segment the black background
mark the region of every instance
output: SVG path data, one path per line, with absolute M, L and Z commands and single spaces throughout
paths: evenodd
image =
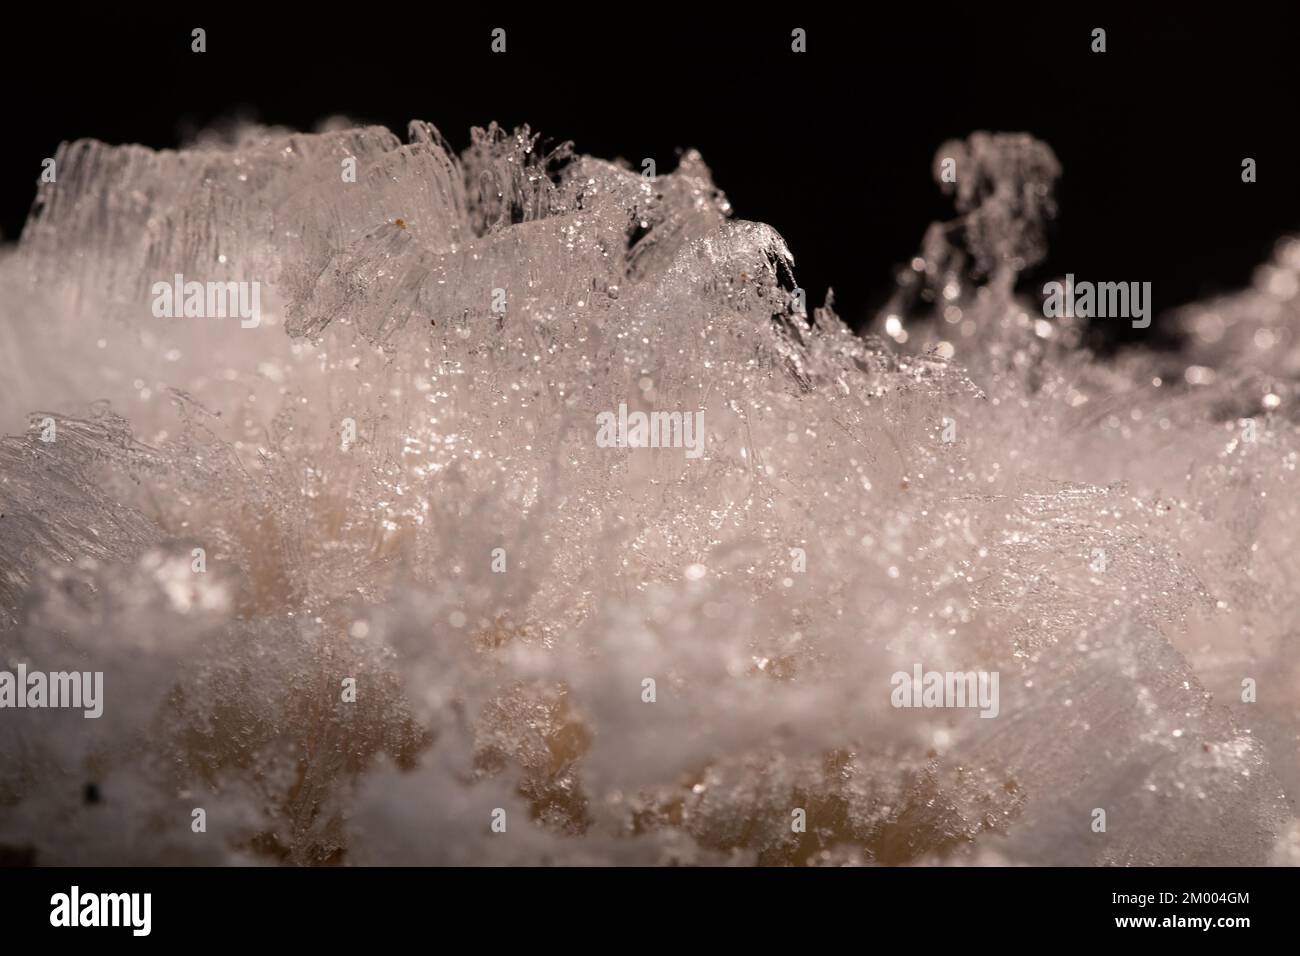
M 573 140 L 579 151 L 672 169 L 679 147 L 699 148 L 741 218 L 770 222 L 787 238 L 811 306 L 833 285 L 840 314 L 860 328 L 890 293 L 894 268 L 912 257 L 927 223 L 952 214 L 931 178 L 931 158 L 942 141 L 980 129 L 1030 132 L 1055 148 L 1064 168 L 1050 257 L 1025 284 L 1065 273 L 1109 281 L 1152 281 L 1156 311 L 1245 284 L 1279 236 L 1300 226 L 1296 81 L 1300 10 L 1223 4 L 1065 11 L 920 4 L 897 10 L 796 5 L 788 8 L 618 5 L 552 7 L 530 14 L 464 4 L 454 13 L 442 5 L 363 4 L 171 8 L 164 14 L 115 9 L 38 8 L 4 30 L 0 231 L 16 238 L 33 198 L 41 161 L 63 140 L 86 137 L 176 147 L 195 129 L 236 115 L 306 129 L 332 114 L 385 124 L 403 133 L 410 117 L 431 120 L 458 149 L 467 144 L 472 125 L 527 123 L 552 141 Z M 490 53 L 490 32 L 497 25 L 508 30 L 507 54 Z M 808 31 L 808 53 L 792 54 L 789 34 L 796 25 Z M 190 53 L 190 29 L 207 29 L 207 53 Z M 1091 53 L 1091 29 L 1107 29 L 1107 53 Z M 1258 183 L 1241 183 L 1241 160 L 1258 161 Z
M 842 946 L 849 932 L 873 949 L 932 950 L 953 944 L 975 952 L 1030 949 L 1029 940 L 1060 938 L 1117 945 L 1128 937 L 1124 951 L 1213 946 L 1216 951 L 1261 948 L 1293 926 L 1293 871 L 1283 868 L 1057 867 L 920 867 L 816 868 L 453 868 L 293 867 L 157 868 L 81 869 L 0 870 L 0 912 L 7 945 L 29 943 L 53 951 L 87 947 L 192 947 L 196 937 L 212 947 L 285 947 L 294 952 L 392 949 L 416 934 L 446 929 L 487 932 L 495 950 L 537 948 L 539 938 L 569 939 L 585 928 L 606 938 L 674 942 L 686 933 L 702 948 L 723 951 L 795 951 Z M 138 939 L 126 928 L 52 928 L 49 921 L 54 893 L 68 894 L 73 884 L 83 893 L 151 892 L 152 934 Z M 1249 918 L 1249 927 L 1174 928 L 1116 927 L 1116 917 L 1240 918 Z M 1114 903 L 1115 894 L 1133 895 L 1171 893 L 1177 904 L 1141 906 Z M 1246 896 L 1247 902 L 1182 903 L 1184 893 Z

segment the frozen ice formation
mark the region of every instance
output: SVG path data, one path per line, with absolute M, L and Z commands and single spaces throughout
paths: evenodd
M 175 152 L 82 141 L 62 146 L 18 246 L 0 258 L 0 642 L 4 672 L 103 672 L 103 716 L 40 706 L 0 708 L 0 856 L 36 863 L 1255 864 L 1300 862 L 1294 798 L 1300 792 L 1296 401 L 1300 260 L 1289 243 L 1251 291 L 1184 311 L 1186 350 L 1098 360 L 1078 348 L 1077 328 L 1013 293 L 1016 275 L 1041 258 L 1058 162 L 1027 136 L 978 134 L 939 151 L 973 173 L 956 184 L 958 219 L 931 229 L 877 335 L 855 336 L 827 305 L 806 313 L 787 246 L 772 227 L 738 220 L 696 152 L 658 178 L 490 126 L 458 157 L 428 123 L 412 123 L 407 143 L 378 127 L 305 134 L 253 128 Z M 896 672 L 999 674 L 996 715 L 960 707 L 896 707 Z M 699 413 L 704 453 L 686 456 L 674 428 Z M 242 321 L 221 295 L 255 288 L 258 321 Z M 599 418 L 617 424 L 617 442 L 599 440 Z

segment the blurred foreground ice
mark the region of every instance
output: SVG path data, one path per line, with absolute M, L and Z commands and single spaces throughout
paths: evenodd
M 854 336 L 829 308 L 801 309 L 789 250 L 771 227 L 736 220 L 697 153 L 657 178 L 490 127 L 458 158 L 428 124 L 412 123 L 408 145 L 377 127 L 309 135 L 259 129 L 176 153 L 81 142 L 62 147 L 18 248 L 0 254 L 0 567 L 0 667 L 105 672 L 105 712 L 0 709 L 0 856 L 44 863 L 710 863 L 1250 864 L 1300 861 L 1293 801 L 1300 789 L 1299 500 L 1300 244 L 1283 245 L 1252 291 L 1186 311 L 1184 354 L 1134 352 L 1102 364 L 1075 346 L 1078 330 L 1011 296 L 1015 275 L 1040 257 L 1057 160 L 1029 138 L 977 135 L 960 145 L 959 220 L 932 228 L 879 338 Z M 676 449 L 598 448 L 595 415 L 619 409 L 703 411 L 705 451 L 696 461 Z M 891 707 L 891 673 L 927 669 L 1000 672 L 1000 713 Z M 263 320 L 153 317 L 151 286 L 186 279 L 260 282 Z

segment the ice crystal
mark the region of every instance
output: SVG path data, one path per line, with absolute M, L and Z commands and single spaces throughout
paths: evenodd
M 1100 362 L 1078 349 L 1076 330 L 1012 293 L 1016 275 L 1042 258 L 1058 162 L 1030 137 L 977 135 L 939 150 L 975 172 L 956 187 L 958 220 L 932 228 L 875 337 L 854 335 L 827 304 L 804 310 L 789 249 L 771 226 L 737 220 L 698 153 L 656 178 L 492 125 L 458 157 L 429 123 L 414 122 L 406 144 L 382 128 L 299 134 L 258 128 L 175 152 L 84 141 L 62 146 L 18 247 L 0 258 L 0 416 L 0 640 L 6 667 L 105 672 L 104 717 L 49 710 L 0 711 L 0 845 L 41 862 L 863 863 L 982 862 L 1173 864 L 1294 862 L 1299 670 L 1287 650 L 1297 619 L 1295 356 L 1300 293 L 1293 242 L 1248 293 L 1186 310 L 1187 350 Z M 914 667 L 1001 674 L 999 714 L 891 706 L 891 675 Z M 696 460 L 673 448 L 602 447 L 596 416 L 618 410 L 703 412 L 704 453 Z M 262 319 L 157 317 L 149 302 L 172 280 L 260 284 Z

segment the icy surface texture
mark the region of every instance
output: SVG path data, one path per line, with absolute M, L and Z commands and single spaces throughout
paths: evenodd
M 104 671 L 105 712 L 0 709 L 0 849 L 38 863 L 853 863 L 1256 864 L 1300 859 L 1292 802 L 1300 788 L 1296 397 L 1300 270 L 1290 244 L 1254 290 L 1188 312 L 1188 352 L 1099 362 L 1075 347 L 1078 330 L 1011 294 L 1016 274 L 1041 258 L 1058 162 L 1030 137 L 979 134 L 938 151 L 977 171 L 956 188 L 958 220 L 932 227 L 878 336 L 857 337 L 826 307 L 801 310 L 791 254 L 772 227 L 737 220 L 697 153 L 657 178 L 491 126 L 457 157 L 430 125 L 413 122 L 407 145 L 382 128 L 302 135 L 258 129 L 175 153 L 83 142 L 63 146 L 18 247 L 0 265 L 0 603 L 4 669 Z M 891 674 L 924 670 L 998 672 L 999 712 L 892 707 Z M 151 288 L 173 278 L 260 283 L 262 319 L 154 317 Z M 702 413 L 704 449 L 601 447 L 596 415 L 631 410 Z

